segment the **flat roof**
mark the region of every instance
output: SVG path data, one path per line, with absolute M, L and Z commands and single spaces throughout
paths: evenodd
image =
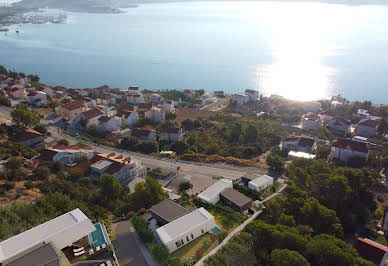
M 169 223 L 155 230 L 158 234 L 160 239 L 164 244 L 168 243 L 172 240 L 181 235 L 187 232 L 191 229 L 196 227 L 214 218 L 213 216 L 202 207 L 195 210 Z
M 198 197 L 202 199 L 208 200 L 214 196 L 215 195 L 221 193 L 225 188 L 230 187 L 230 186 L 232 183 L 232 181 L 227 179 L 221 179 L 215 183 L 199 194 Z
M 57 238 L 63 238 L 67 240 L 74 240 L 73 242 L 78 240 L 89 233 L 95 230 L 95 228 L 88 217 L 78 208 L 74 210 L 57 217 L 49 221 L 32 228 L 26 231 L 1 242 L 0 243 L 0 262 L 1 262 L 29 249 L 38 244 L 44 242 L 48 242 L 52 239 Z M 64 247 L 55 247 L 59 249 Z
M 236 190 L 232 188 L 226 188 L 219 194 L 221 195 L 229 200 L 240 207 L 252 201 L 252 199 L 248 197 Z
M 55 249 L 51 243 L 40 243 L 32 248 L 25 251 L 15 256 L 4 262 L 4 266 L 24 266 L 28 265 L 61 266 L 60 262 L 61 260 Z
M 107 167 L 113 163 L 112 161 L 106 160 L 101 160 L 91 165 L 91 167 L 98 169 L 103 169 Z
M 171 222 L 187 214 L 188 213 L 187 209 L 176 203 L 168 199 L 166 199 L 153 206 L 150 210 L 152 212 L 166 220 L 166 221 Z
M 249 183 L 253 184 L 257 186 L 259 186 L 269 181 L 273 181 L 273 177 L 271 177 L 267 175 L 263 175 L 259 176 L 259 177 L 255 179 L 250 181 Z

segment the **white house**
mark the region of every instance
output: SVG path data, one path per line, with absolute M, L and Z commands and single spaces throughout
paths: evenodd
M 150 119 L 152 122 L 157 123 L 161 122 L 165 120 L 165 111 L 161 110 L 160 108 L 152 107 L 150 111 L 146 111 L 145 113 L 145 117 Z
M 364 142 L 357 141 L 350 139 L 339 138 L 332 142 L 332 148 L 329 160 L 331 161 L 334 160 L 340 161 L 346 164 L 347 164 L 350 159 L 355 157 L 359 157 L 364 158 L 365 162 L 367 162 L 369 153 L 368 145 Z
M 247 89 L 245 92 L 245 96 L 246 94 L 249 98 L 249 100 L 254 102 L 258 100 L 259 96 L 259 92 L 255 90 L 251 90 Z
M 99 123 L 99 127 L 102 131 L 106 131 L 110 132 L 120 130 L 121 126 L 121 118 L 115 116 L 111 117 L 106 116 L 102 116 L 98 119 Z
M 148 96 L 148 98 L 147 103 L 156 104 L 158 104 L 164 101 L 164 99 L 161 95 L 154 93 Z
M 57 108 L 58 113 L 64 117 L 69 120 L 71 120 L 76 116 L 86 110 L 86 105 L 84 101 L 78 100 L 77 101 L 73 101 L 65 104 L 63 104 Z
M 249 103 L 250 97 L 248 95 L 234 94 L 236 95 L 232 95 L 231 101 L 230 99 L 231 104 L 238 106 L 240 106 L 246 104 L 248 101 Z
M 118 180 L 123 184 L 126 184 L 130 181 L 136 177 L 145 177 L 146 173 L 146 169 L 140 161 L 134 160 L 130 157 L 126 157 L 112 153 L 113 154 L 98 154 L 93 157 L 89 162 L 89 166 L 92 178 L 97 179 L 101 176 L 107 174 L 114 176 Z
M 97 97 L 97 104 L 101 104 L 106 106 L 108 105 L 112 105 L 116 103 L 116 99 L 114 95 L 110 94 L 104 94 Z
M 93 125 L 99 126 L 99 122 L 98 119 L 105 114 L 99 110 L 100 109 L 94 108 L 89 110 L 88 110 L 76 116 L 72 122 L 73 123 L 77 123 L 82 120 L 87 120 L 86 127 L 89 127 Z
M 373 120 L 368 118 L 364 118 L 366 119 L 363 119 L 356 125 L 355 130 L 356 134 L 363 136 L 370 137 L 376 136 L 377 134 L 379 124 L 377 120 Z
M 27 95 L 27 99 L 29 103 L 35 106 L 41 106 L 47 104 L 47 95 L 45 92 L 36 90 L 36 91 L 29 92 Z
M 138 113 L 135 111 L 121 111 L 122 119 L 122 125 L 125 126 L 130 126 L 137 122 L 138 118 Z
M 17 258 L 25 255 L 25 252 L 38 245 L 44 243 L 51 243 L 54 248 L 58 251 L 66 247 L 71 246 L 75 242 L 86 236 L 97 229 L 95 227 L 91 221 L 79 208 L 57 217 L 49 221 L 32 228 L 24 232 L 0 242 L 0 264 L 4 263 L 5 265 Z M 44 264 L 48 266 L 52 264 Z M 25 264 L 17 264 L 20 265 L 27 265 Z
M 155 230 L 160 240 L 163 244 L 171 253 L 194 240 L 199 237 L 216 227 L 215 219 L 211 214 L 202 207 L 201 207 L 163 226 Z
M 162 139 L 165 141 L 170 141 L 168 142 L 175 141 L 179 141 L 183 139 L 183 129 L 181 128 L 167 128 L 163 130 L 162 135 Z
M 349 132 L 351 123 L 350 121 L 341 118 L 335 117 L 328 121 L 327 127 L 332 131 L 335 132 L 342 132 L 346 133 Z
M 39 157 L 38 155 L 37 159 L 39 162 L 50 161 L 60 161 L 65 165 L 69 165 L 73 164 L 75 159 L 82 156 L 86 156 L 90 160 L 95 154 L 94 150 L 90 147 L 88 146 L 82 147 L 75 145 L 71 145 L 73 146 L 65 147 L 66 148 L 58 147 L 51 147 L 45 148 L 41 151 Z
M 140 89 L 138 86 L 132 86 L 128 88 L 127 102 L 136 105 L 141 103 L 145 103 L 144 98 Z
M 159 105 L 159 107 L 167 113 L 172 112 L 175 110 L 174 103 L 174 101 L 162 101 Z
M 281 150 L 294 151 L 300 151 L 304 152 L 311 153 L 317 148 L 316 140 L 315 139 L 301 136 L 286 136 L 281 142 Z
M 264 189 L 273 185 L 273 181 L 275 180 L 271 177 L 267 175 L 261 175 L 259 177 L 248 182 L 248 188 L 252 190 L 260 191 Z
M 89 97 L 83 97 L 82 100 L 84 100 L 87 106 L 90 108 L 96 107 L 97 103 L 98 102 L 94 99 Z
M 310 112 L 308 113 L 303 115 L 302 120 L 302 129 L 308 131 L 313 130 L 317 128 L 322 126 L 323 124 L 321 117 L 314 113 Z
M 369 112 L 367 111 L 369 110 L 362 109 L 358 109 L 357 112 L 357 117 L 360 118 L 366 118 L 370 116 Z
M 198 193 L 197 198 L 204 202 L 212 204 L 216 204 L 220 199 L 220 194 L 224 189 L 229 188 L 233 188 L 233 184 L 231 180 L 225 179 L 221 179 L 215 183 L 199 194 Z
M 133 129 L 131 133 L 131 136 L 137 137 L 143 140 L 155 141 L 156 139 L 156 132 L 155 130 L 147 129 Z

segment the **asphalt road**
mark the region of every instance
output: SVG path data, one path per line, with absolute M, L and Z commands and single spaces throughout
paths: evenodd
M 135 160 L 141 161 L 145 167 L 152 168 L 160 167 L 166 170 L 176 171 L 179 166 L 178 176 L 176 180 L 174 180 L 168 188 L 176 189 L 179 182 L 189 177 L 191 181 L 194 185 L 192 193 L 199 193 L 217 181 L 211 177 L 224 177 L 233 180 L 237 179 L 247 174 L 263 174 L 267 172 L 267 170 L 254 168 L 242 167 L 235 167 L 223 164 L 216 164 L 212 165 L 200 163 L 184 161 L 178 161 L 150 156 L 142 154 L 95 144 L 82 141 L 83 142 L 94 147 L 97 152 L 102 153 L 121 153 L 130 157 Z M 76 143 L 78 140 L 72 137 L 58 133 L 58 129 L 54 127 L 48 127 L 52 137 L 57 139 L 61 139 L 65 138 L 72 143 Z
M 131 221 L 122 221 L 112 225 L 114 232 L 115 230 L 116 238 L 112 243 L 115 249 L 115 252 L 119 262 L 120 266 L 128 266 L 126 265 L 135 266 L 156 266 L 158 265 L 153 259 L 151 254 L 143 242 L 139 239 L 130 222 Z

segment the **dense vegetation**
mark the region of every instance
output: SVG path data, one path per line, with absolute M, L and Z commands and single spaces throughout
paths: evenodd
M 290 181 L 288 187 L 284 190 L 283 195 L 267 203 L 265 208 L 257 220 L 248 225 L 245 231 L 233 239 L 215 255 L 207 260 L 207 265 L 234 265 L 236 257 L 242 256 L 247 259 L 237 265 L 374 265 L 359 257 L 355 249 L 350 248 L 343 240 L 345 234 L 354 232 L 361 226 L 365 224 L 376 208 L 370 188 L 373 183 L 373 179 L 370 172 L 365 169 L 356 169 L 336 167 L 322 160 L 307 160 L 301 159 L 294 161 L 289 170 Z

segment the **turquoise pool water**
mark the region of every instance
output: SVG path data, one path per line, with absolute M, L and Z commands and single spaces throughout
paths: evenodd
M 217 226 L 211 229 L 212 234 L 213 232 L 216 236 L 219 232 L 223 231 Z
M 96 247 L 101 245 L 105 243 L 106 243 L 103 233 L 102 228 L 100 223 L 96 223 L 98 224 L 94 224 L 94 225 L 96 229 L 94 232 L 90 233 L 88 237 L 89 237 L 89 242 L 91 247 L 96 248 Z

